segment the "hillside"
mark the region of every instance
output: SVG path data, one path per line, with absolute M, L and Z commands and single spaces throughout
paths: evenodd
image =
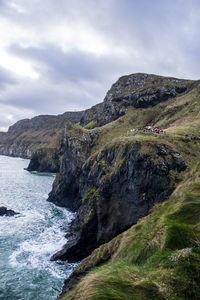
M 58 170 L 51 193 L 48 200 L 59 206 L 63 206 L 76 213 L 66 236 L 67 240 L 63 248 L 52 256 L 52 260 L 62 259 L 71 262 L 83 261 L 66 280 L 60 299 L 67 300 L 78 299 L 97 300 L 136 299 L 140 300 L 159 299 L 167 300 L 200 299 L 200 222 L 199 218 L 200 208 L 200 166 L 199 162 L 200 152 L 200 81 L 195 81 L 139 73 L 120 77 L 107 93 L 103 102 L 77 115 L 75 119 L 55 117 L 50 120 L 47 116 L 38 116 L 31 125 L 32 120 L 21 120 L 8 130 L 8 134 L 0 133 L 0 147 L 7 150 L 9 155 L 34 153 L 30 164 L 37 165 L 38 170 Z M 136 128 L 144 128 L 148 126 L 162 130 L 158 133 L 142 130 L 136 132 Z
M 200 299 L 200 293 L 200 205 L 199 201 L 200 197 L 200 166 L 198 162 L 195 167 L 185 174 L 184 178 L 170 198 L 162 204 L 158 204 L 151 212 L 148 216 L 140 220 L 137 224 L 115 238 L 110 242 L 97 249 L 79 265 L 65 282 L 63 292 L 63 296 L 59 298 L 60 300 L 91 299 L 124 299 L 136 299 L 140 300 L 161 299 L 165 300 Z
M 80 123 L 82 126 L 86 126 L 86 128 L 93 128 L 99 126 L 101 126 L 113 121 L 126 114 L 128 107 L 141 108 L 145 108 L 152 107 L 161 102 L 167 101 L 168 99 L 173 98 L 182 93 L 187 92 L 193 88 L 196 83 L 194 81 L 174 78 L 168 77 L 159 76 L 152 74 L 138 73 L 134 74 L 123 76 L 119 78 L 116 83 L 114 83 L 106 95 L 103 102 L 85 111 Z
M 82 116 L 83 112 L 67 112 L 60 115 L 55 116 L 51 115 L 43 115 L 35 117 L 31 119 L 27 119 L 21 120 L 9 127 L 8 132 L 4 133 L 0 133 L 0 155 L 14 156 L 17 157 L 30 158 L 34 152 L 38 149 L 43 148 L 49 148 L 54 149 L 58 148 L 60 140 L 64 125 L 68 121 L 74 123 L 78 123 Z
M 55 254 L 51 259 L 61 259 L 71 261 L 76 261 L 85 258 L 82 263 L 66 281 L 63 291 L 64 299 L 196 299 L 200 296 L 199 285 L 199 229 L 199 168 L 200 146 L 200 82 L 171 79 L 162 77 L 162 83 L 165 87 L 165 93 L 171 96 L 164 99 L 157 96 L 156 101 L 150 102 L 160 93 L 161 85 L 155 88 L 156 80 L 160 83 L 160 76 L 154 76 L 153 86 L 143 83 L 143 90 L 139 92 L 138 99 L 142 99 L 142 107 L 137 105 L 134 98 L 129 97 L 130 101 L 126 106 L 124 114 L 113 121 L 107 123 L 98 127 L 94 127 L 95 119 L 84 125 L 83 121 L 84 115 L 80 122 L 84 126 L 67 124 L 65 134 L 61 143 L 62 153 L 60 171 L 56 177 L 49 200 L 55 203 L 77 212 L 67 237 L 69 240 L 62 250 Z M 151 126 L 166 130 L 166 134 L 147 132 L 131 132 L 130 129 L 141 128 Z M 116 102 L 115 96 L 109 100 L 114 112 L 116 104 L 119 109 L 124 107 L 123 95 L 120 95 L 120 100 Z M 184 89 L 178 89 L 176 83 L 184 85 Z M 176 87 L 180 93 L 171 94 Z M 194 141 L 189 139 L 191 134 L 196 137 Z M 103 105 L 108 100 L 106 96 Z M 171 86 L 175 81 L 175 87 Z

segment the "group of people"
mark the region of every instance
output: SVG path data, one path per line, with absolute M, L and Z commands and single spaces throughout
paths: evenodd
M 143 128 L 138 128 L 138 127 L 134 129 L 130 129 L 130 132 L 133 133 L 148 132 L 156 133 L 158 134 L 161 133 L 159 134 L 164 134 L 168 133 L 164 130 L 150 126 L 147 126 Z M 192 140 L 196 140 L 198 139 L 195 135 L 191 134 L 190 136 L 187 134 L 185 134 L 185 138 L 188 139 Z
M 135 133 L 142 132 L 150 132 L 160 134 L 158 133 L 165 134 L 166 134 L 166 131 L 161 129 L 150 126 L 145 126 L 147 127 L 141 128 L 131 129 L 130 132 L 132 133 L 137 132 Z
M 197 138 L 195 135 L 191 134 L 190 137 L 191 140 L 196 140 Z M 187 133 L 185 136 L 186 139 L 189 139 L 189 135 Z

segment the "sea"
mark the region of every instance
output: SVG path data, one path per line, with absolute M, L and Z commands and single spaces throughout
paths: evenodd
M 66 242 L 65 236 L 69 225 L 74 215 L 66 209 L 58 207 L 47 201 L 48 195 L 51 189 L 56 174 L 45 173 L 29 172 L 23 169 L 28 166 L 29 160 L 18 158 L 13 158 L 4 156 L 0 156 L 0 206 L 4 206 L 21 214 L 12 217 L 0 216 L 0 299 L 7 300 L 48 300 L 55 299 L 61 292 L 63 284 L 65 278 L 69 276 L 75 265 L 61 261 L 51 262 L 50 258 L 52 254 L 61 249 Z

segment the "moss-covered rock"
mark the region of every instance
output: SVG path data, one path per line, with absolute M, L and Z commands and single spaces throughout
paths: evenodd
M 176 190 L 168 200 L 157 205 L 148 216 L 142 219 L 128 230 L 119 235 L 108 243 L 103 245 L 98 248 L 79 265 L 65 282 L 62 296 L 58 299 L 67 300 L 73 300 L 81 298 L 89 300 L 96 299 L 114 300 L 133 299 L 150 299 L 180 300 L 184 299 L 191 300 L 195 300 L 200 298 L 200 222 L 199 218 L 200 210 L 200 188 L 199 181 L 200 169 L 198 164 L 198 168 L 193 168 L 193 171 L 187 173 L 184 184 L 180 183 Z
M 46 148 L 41 148 L 34 152 L 32 156 L 29 164 L 26 170 L 29 171 L 47 172 L 51 172 L 55 173 L 59 171 L 59 160 L 58 149 Z
M 79 208 L 75 219 L 72 223 L 70 230 L 71 233 L 76 232 L 73 240 L 68 243 L 63 249 L 53 256 L 53 259 L 66 259 L 70 261 L 77 261 L 89 255 L 93 249 L 108 241 L 118 234 L 137 222 L 141 217 L 145 216 L 154 205 L 165 200 L 174 189 L 176 182 L 176 176 L 172 176 L 174 172 L 180 172 L 186 169 L 186 164 L 183 158 L 175 152 L 171 148 L 158 143 L 144 142 L 141 143 L 128 140 L 126 143 L 114 142 L 93 154 L 85 161 L 83 161 L 76 178 L 77 182 L 77 187 L 76 192 L 83 203 L 79 202 Z M 70 209 L 70 204 L 65 201 L 66 206 Z M 73 228 L 79 228 L 78 232 Z M 68 172 L 67 178 L 70 177 Z M 72 172 L 72 167 L 69 171 Z
M 93 128 L 98 126 L 102 126 L 115 120 L 124 115 L 127 111 L 127 107 L 133 107 L 137 109 L 141 108 L 145 108 L 152 107 L 159 103 L 166 101 L 171 98 L 173 98 L 187 91 L 187 92 L 194 86 L 195 82 L 193 81 L 174 78 L 168 77 L 164 77 L 151 74 L 136 73 L 119 78 L 116 83 L 113 84 L 111 88 L 107 93 L 103 103 L 93 106 L 92 108 L 85 111 L 81 119 L 80 124 L 89 128 Z

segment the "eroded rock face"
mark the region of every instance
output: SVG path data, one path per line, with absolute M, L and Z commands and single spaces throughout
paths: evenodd
M 180 172 L 186 169 L 186 163 L 180 154 L 174 152 L 169 148 L 164 145 L 160 145 L 151 143 L 141 144 L 137 142 L 136 144 L 118 145 L 112 145 L 87 159 L 87 162 L 83 159 L 77 164 L 75 161 L 69 160 L 69 150 L 63 158 L 63 167 L 61 177 L 65 177 L 59 182 L 63 184 L 57 188 L 60 189 L 65 186 L 66 196 L 70 191 L 70 198 L 57 198 L 58 203 L 61 199 L 65 201 L 65 206 L 71 209 L 78 209 L 77 217 L 73 220 L 70 228 L 69 241 L 62 250 L 55 254 L 51 259 L 60 259 L 72 261 L 78 261 L 89 255 L 95 248 L 111 239 L 134 224 L 141 218 L 148 214 L 149 210 L 156 204 L 164 200 L 171 194 L 174 189 L 174 182 L 171 177 L 171 172 Z M 56 189 L 54 189 L 54 197 L 56 197 Z M 66 173 L 64 168 L 68 168 Z M 69 139 L 68 146 L 71 142 Z
M 58 149 L 44 148 L 40 148 L 42 149 L 37 150 L 32 156 L 29 164 L 26 170 L 29 171 L 48 172 L 50 172 L 55 173 L 59 171 L 59 162 Z
M 131 106 L 137 108 L 146 108 L 154 106 L 159 103 L 165 101 L 178 95 L 190 89 L 192 82 L 187 80 L 158 76 L 151 74 L 136 73 L 126 76 L 121 77 L 111 88 L 108 92 L 104 100 L 104 102 L 92 107 L 92 108 L 85 111 L 81 119 L 80 124 L 83 125 L 96 121 L 92 126 L 101 126 L 113 121 L 122 116 L 126 113 L 127 108 Z
M 55 179 L 52 192 L 49 195 L 48 201 L 52 202 L 59 206 L 67 207 L 69 209 L 73 211 L 77 211 L 81 204 L 81 195 L 79 189 L 81 170 L 82 172 L 82 166 L 89 156 L 90 154 L 91 146 L 98 137 L 98 132 L 93 132 L 86 134 L 81 137 L 72 137 L 65 131 L 62 139 L 61 146 L 60 150 L 63 154 L 60 160 L 60 170 Z

